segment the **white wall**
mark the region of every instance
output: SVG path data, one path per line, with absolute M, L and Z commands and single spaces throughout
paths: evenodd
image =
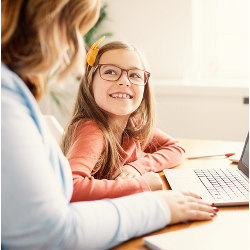
M 247 86 L 249 78 L 249 62 L 248 58 L 249 48 L 249 40 L 248 36 L 249 30 L 249 15 L 248 0 L 154 0 L 104 0 L 108 5 L 107 10 L 108 18 L 104 23 L 100 30 L 103 32 L 112 32 L 113 36 L 105 41 L 116 40 L 124 40 L 130 42 L 145 53 L 153 80 L 181 80 L 190 84 L 205 85 L 226 83 L 235 86 Z
M 191 0 L 118 0 L 109 0 L 107 9 L 108 14 L 108 18 L 101 29 L 102 32 L 106 31 L 114 33 L 111 38 L 106 39 L 106 41 L 113 40 L 124 40 L 131 43 L 144 53 L 149 65 L 153 79 L 181 79 L 186 68 L 191 63 L 191 39 L 192 35 L 191 28 Z
M 157 126 L 176 137 L 230 140 L 244 140 L 248 129 L 248 105 L 242 103 L 243 97 L 248 97 L 248 59 L 247 26 L 246 22 L 248 18 L 247 0 L 231 1 L 203 0 L 109 0 L 107 10 L 108 18 L 104 23 L 101 29 L 102 32 L 112 32 L 114 36 L 106 39 L 106 42 L 113 40 L 124 40 L 133 44 L 143 52 L 148 62 L 154 87 L 157 107 Z
M 189 86 L 171 86 L 157 85 L 154 90 L 157 101 L 157 111 L 156 115 L 157 119 L 157 126 L 173 136 L 179 138 L 211 139 L 218 140 L 229 140 L 244 141 L 248 130 L 248 113 L 249 115 L 248 105 L 243 103 L 243 98 L 248 96 L 248 90 L 244 88 L 207 87 Z

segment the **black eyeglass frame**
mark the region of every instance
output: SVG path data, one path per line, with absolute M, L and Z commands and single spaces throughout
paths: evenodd
M 139 70 L 144 72 L 145 79 L 144 77 L 144 84 L 138 84 L 132 83 L 130 79 L 129 80 L 128 72 L 131 70 L 135 70 L 133 69 L 124 69 L 116 65 L 112 64 L 100 64 L 96 65 L 96 69 L 95 67 L 93 74 L 98 69 L 100 77 L 104 80 L 106 81 L 110 81 L 114 82 L 118 81 L 121 77 L 124 70 L 127 74 L 127 77 L 130 83 L 134 85 L 144 86 L 146 85 L 148 81 L 150 76 L 150 72 L 148 72 L 145 70 L 140 69 L 136 68 L 134 69 Z M 116 67 L 120 69 L 121 71 L 121 73 L 118 79 L 116 80 L 111 80 L 103 79 L 101 75 L 100 68 L 104 65 L 108 65 Z

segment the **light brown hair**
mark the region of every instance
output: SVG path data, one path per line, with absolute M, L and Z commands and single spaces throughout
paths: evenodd
M 109 115 L 97 105 L 95 101 L 92 89 L 92 81 L 93 77 L 97 72 L 95 69 L 99 62 L 102 55 L 106 52 L 112 50 L 122 49 L 135 51 L 139 56 L 145 71 L 145 65 L 139 52 L 132 46 L 124 42 L 116 41 L 107 44 L 101 47 L 99 51 L 94 64 L 93 67 L 86 65 L 85 73 L 80 83 L 78 94 L 74 108 L 72 117 L 65 131 L 61 146 L 65 156 L 68 153 L 75 139 L 77 129 L 85 119 L 90 119 L 95 121 L 103 133 L 105 141 L 105 149 L 103 153 L 91 174 L 96 178 L 101 179 L 111 179 L 115 168 L 120 167 L 121 157 L 118 152 L 115 136 L 109 124 Z M 129 139 L 140 141 L 144 147 L 150 139 L 152 134 L 152 130 L 154 123 L 154 106 L 152 96 L 152 91 L 150 85 L 150 79 L 145 86 L 143 98 L 141 103 L 137 110 L 131 114 L 124 132 L 131 138 Z
M 63 63 L 63 56 L 66 45 L 69 45 L 68 54 L 71 62 L 65 67 L 61 73 L 70 72 L 79 61 L 83 61 L 83 42 L 82 34 L 85 34 L 94 24 L 97 20 L 99 14 L 100 6 L 99 0 L 5 0 L 1 0 L 1 39 L 1 50 L 2 60 L 10 69 L 18 74 L 24 81 L 34 96 L 38 100 L 43 95 L 44 89 L 44 79 L 49 72 L 58 64 Z M 62 38 L 65 37 L 65 42 Z

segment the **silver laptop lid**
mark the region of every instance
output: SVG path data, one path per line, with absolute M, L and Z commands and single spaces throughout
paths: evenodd
M 248 133 L 245 143 L 241 157 L 238 165 L 238 169 L 242 171 L 248 178 L 249 176 L 249 133 Z

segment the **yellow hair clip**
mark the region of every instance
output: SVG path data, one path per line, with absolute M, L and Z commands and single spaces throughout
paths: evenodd
M 101 38 L 96 42 L 92 45 L 86 56 L 86 60 L 89 65 L 92 66 L 94 65 L 96 58 L 96 57 L 98 53 L 99 49 L 95 48 L 105 39 L 105 36 L 104 36 Z

